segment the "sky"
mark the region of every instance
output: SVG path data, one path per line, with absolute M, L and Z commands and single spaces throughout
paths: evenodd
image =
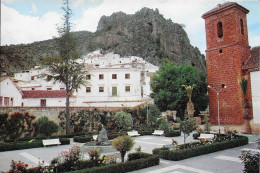
M 217 4 L 227 2 L 226 0 L 71 0 L 70 4 L 72 9 L 73 15 L 71 19 L 73 26 L 72 31 L 81 31 L 85 30 L 95 32 L 98 25 L 98 21 L 102 15 L 109 16 L 116 12 L 122 11 L 128 14 L 133 14 L 142 8 L 147 7 L 155 10 L 157 8 L 162 15 L 167 19 L 171 19 L 175 23 L 184 24 L 184 29 L 187 33 L 191 43 L 194 47 L 198 47 L 203 54 L 205 54 L 206 44 L 205 24 L 204 19 L 201 18 L 202 14 L 216 7 Z M 58 36 L 57 28 L 62 22 L 62 18 L 63 12 L 61 8 L 62 4 L 62 0 L 1 0 L 1 45 L 20 44 L 25 44 L 49 39 Z M 249 43 L 251 47 L 258 46 L 260 45 L 260 0 L 234 0 L 231 2 L 236 2 L 251 11 L 247 14 L 247 19 L 249 34 Z

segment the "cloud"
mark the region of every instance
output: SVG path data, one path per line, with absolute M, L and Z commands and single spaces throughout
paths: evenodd
M 41 18 L 27 15 L 22 15 L 17 11 L 15 9 L 11 8 L 8 7 L 3 4 L 1 4 L 2 9 L 1 23 L 2 35 L 1 44 L 11 44 L 30 43 L 35 41 L 39 41 L 43 40 L 50 39 L 54 36 L 57 36 L 57 33 L 56 24 L 61 22 L 61 15 L 55 12 L 49 12 L 43 15 Z
M 30 13 L 34 14 L 38 12 L 38 10 L 35 4 L 32 4 L 32 10 L 28 13 Z

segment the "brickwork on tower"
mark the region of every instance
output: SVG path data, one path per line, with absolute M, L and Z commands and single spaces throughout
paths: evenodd
M 227 2 L 216 7 L 202 16 L 205 20 L 206 34 L 207 46 L 206 55 L 207 77 L 208 84 L 213 87 L 208 89 L 209 95 L 209 103 L 210 119 L 212 124 L 218 124 L 218 106 L 217 93 L 212 88 L 219 90 L 221 89 L 223 84 L 228 87 L 220 91 L 219 98 L 220 125 L 228 124 L 239 125 L 244 124 L 242 109 L 241 105 L 243 96 L 238 81 L 243 76 L 249 74 L 243 74 L 242 67 L 250 56 L 250 48 L 248 42 L 248 35 L 246 15 L 249 11 L 236 3 L 232 2 Z M 251 98 L 250 80 L 248 80 L 247 97 L 250 102 Z

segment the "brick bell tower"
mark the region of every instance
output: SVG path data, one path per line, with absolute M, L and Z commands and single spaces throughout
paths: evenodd
M 250 47 L 248 43 L 248 32 L 246 14 L 250 11 L 234 2 L 226 2 L 228 3 L 220 4 L 215 8 L 202 15 L 202 18 L 205 19 L 206 36 L 207 46 L 206 55 L 207 81 L 211 88 L 208 89 L 209 97 L 209 102 L 210 120 L 212 124 L 218 124 L 218 102 L 217 93 L 213 90 L 219 91 L 219 109 L 220 125 L 224 125 L 228 124 L 233 125 L 240 125 L 244 124 L 242 105 L 243 94 L 237 80 L 246 75 L 248 78 L 247 95 L 246 97 L 251 104 L 251 95 L 250 76 L 242 71 L 242 67 L 250 56 Z M 225 84 L 226 88 L 221 90 Z

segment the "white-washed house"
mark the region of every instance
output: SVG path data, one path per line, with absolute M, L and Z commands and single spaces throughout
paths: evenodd
M 101 54 L 100 51 L 96 51 L 83 57 L 83 60 L 78 61 L 85 64 L 85 70 L 89 72 L 86 76 L 88 83 L 86 86 L 81 86 L 78 91 L 74 91 L 74 96 L 70 100 L 70 105 L 76 107 L 133 107 L 146 102 L 150 99 L 149 96 L 151 92 L 150 83 L 151 78 L 154 72 L 158 71 L 158 67 L 151 64 L 138 57 L 133 56 L 127 57 L 121 57 L 118 55 L 113 53 L 109 53 L 105 55 Z M 42 74 L 48 74 L 48 70 L 37 66 L 33 69 L 29 70 L 24 70 L 20 73 L 15 73 L 13 80 L 22 91 L 22 102 L 23 106 L 65 106 L 65 88 L 64 84 L 52 80 L 47 76 L 43 78 L 39 76 Z
M 7 76 L 1 76 L 0 79 L 0 106 L 22 106 L 22 92 L 11 79 Z

